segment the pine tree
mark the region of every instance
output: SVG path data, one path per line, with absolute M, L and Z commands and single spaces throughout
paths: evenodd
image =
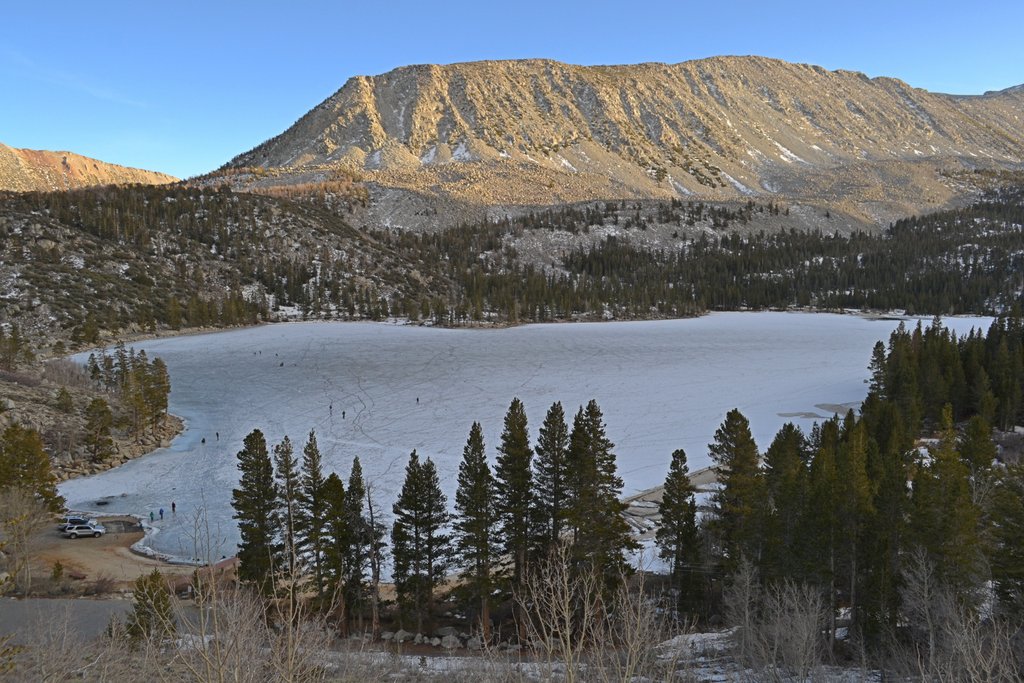
M 864 537 L 874 513 L 872 485 L 867 472 L 868 440 L 866 428 L 862 422 L 857 422 L 851 410 L 845 419 L 842 432 L 842 442 L 838 448 L 837 473 L 837 519 L 840 538 L 844 540 L 840 548 L 840 569 L 845 575 L 842 585 L 848 588 L 847 601 L 858 627 L 861 621 L 858 586 L 864 583 L 861 570 L 864 551 Z
M 911 524 L 916 544 L 925 550 L 929 559 L 935 566 L 938 578 L 959 595 L 966 595 L 976 586 L 980 571 L 981 549 L 978 534 L 979 512 L 971 497 L 968 469 L 957 452 L 956 433 L 952 419 L 952 408 L 947 405 L 943 412 L 941 433 L 938 445 L 931 449 L 931 464 L 919 462 L 913 485 Z
M 801 529 L 806 504 L 808 478 L 807 465 L 808 456 L 806 439 L 800 429 L 791 423 L 786 423 L 778 432 L 765 454 L 764 471 L 768 511 L 765 532 L 765 555 L 763 575 L 770 580 L 784 579 L 801 580 L 803 567 L 801 555 L 803 548 Z
M 296 509 L 296 534 L 298 538 L 296 545 L 300 553 L 309 554 L 313 568 L 313 576 L 318 598 L 322 598 L 324 585 L 322 565 L 325 548 L 324 543 L 325 528 L 327 524 L 327 507 L 324 498 L 325 478 L 323 472 L 321 455 L 314 430 L 311 430 L 303 450 L 303 456 Z
M 287 434 L 281 442 L 274 447 L 274 463 L 276 471 L 278 498 L 277 502 L 279 519 L 281 524 L 279 547 L 282 555 L 282 563 L 288 572 L 287 577 L 290 589 L 298 580 L 301 569 L 300 564 L 301 559 L 297 545 L 298 538 L 297 529 L 301 516 L 299 512 L 300 498 L 300 479 L 297 460 L 294 455 L 294 449 Z
M 269 595 L 273 588 L 273 573 L 276 568 L 279 553 L 275 539 L 279 527 L 278 494 L 272 463 L 263 434 L 258 428 L 245 437 L 242 450 L 237 453 L 238 467 L 241 473 L 239 487 L 232 490 L 232 506 L 235 511 L 234 518 L 238 520 L 241 539 L 238 554 L 239 563 L 238 574 L 240 581 L 254 585 L 261 594 Z
M 58 494 L 56 477 L 52 471 L 50 459 L 44 449 L 42 439 L 38 431 L 13 423 L 5 428 L 0 437 L 0 490 L 11 488 L 21 489 L 41 502 L 54 514 L 64 509 L 65 500 Z
M 495 483 L 495 507 L 499 528 L 499 536 L 503 551 L 511 557 L 513 569 L 511 579 L 513 590 L 522 592 L 528 569 L 528 555 L 531 539 L 531 516 L 534 504 L 532 487 L 531 464 L 532 452 L 529 445 L 527 421 L 523 403 L 514 397 L 504 419 L 504 427 L 500 440 L 494 475 Z M 524 635 L 525 617 L 520 615 L 520 636 Z
M 86 409 L 85 416 L 86 420 L 84 441 L 93 462 L 102 462 L 108 459 L 113 453 L 113 441 L 111 437 L 111 429 L 113 422 L 113 415 L 106 401 L 100 397 L 91 401 Z
M 492 576 L 492 562 L 497 553 L 496 540 L 496 518 L 494 512 L 494 481 L 487 462 L 481 425 L 474 421 L 465 447 L 459 470 L 455 504 L 456 514 L 454 524 L 456 542 L 464 577 L 475 598 L 480 601 L 480 620 L 484 642 L 490 640 L 490 595 L 493 587 Z
M 160 358 L 155 358 L 148 369 L 145 390 L 145 400 L 147 407 L 147 411 L 151 418 L 153 429 L 157 427 L 167 414 L 168 404 L 168 399 L 171 389 L 169 373 L 165 362 Z
M 993 494 L 992 517 L 992 526 L 994 538 L 991 561 L 992 577 L 999 600 L 1004 609 L 1017 616 L 1024 614 L 1024 462 L 1008 466 L 999 480 Z
M 902 559 L 906 548 L 906 520 L 908 516 L 908 452 L 912 443 L 905 442 L 905 431 L 897 407 L 890 402 L 873 401 L 870 397 L 862 406 L 862 420 L 869 434 L 867 460 L 867 469 L 873 490 L 872 507 L 874 513 L 866 522 L 864 557 L 860 570 L 865 586 L 861 598 L 862 631 L 866 636 L 877 639 L 896 627 L 900 618 L 899 607 L 899 591 Z
M 357 455 L 353 461 L 348 481 L 348 493 L 346 499 L 345 513 L 350 534 L 348 549 L 345 559 L 344 582 L 345 588 L 344 597 L 349 613 L 358 619 L 361 628 L 363 617 L 363 599 L 366 581 L 366 570 L 370 558 L 371 544 L 381 542 L 383 534 L 380 528 L 373 529 L 363 513 L 366 496 L 366 488 L 363 478 L 360 460 Z
M 694 579 L 699 559 L 699 542 L 696 515 L 695 487 L 690 481 L 686 455 L 681 448 L 672 453 L 670 467 L 664 485 L 663 499 L 659 504 L 660 524 L 656 532 L 655 540 L 659 548 L 659 555 L 669 563 L 671 576 L 675 587 L 679 592 L 679 606 L 683 609 L 694 610 L 699 582 Z
M 372 486 L 366 486 L 366 519 L 369 531 L 368 560 L 370 571 L 369 596 L 371 612 L 371 635 L 373 639 L 378 639 L 381 633 L 380 618 L 380 597 L 379 588 L 383 563 L 385 559 L 386 547 L 384 540 L 386 529 L 382 516 L 374 501 Z
M 535 451 L 533 484 L 535 517 L 534 526 L 536 536 L 537 556 L 544 558 L 559 541 L 563 528 L 567 511 L 568 481 L 567 463 L 569 438 L 564 412 L 560 402 L 556 402 L 549 408 L 539 432 Z
M 433 609 L 435 589 L 443 579 L 452 557 L 449 535 L 443 531 L 449 520 L 446 499 L 440 488 L 435 466 L 429 458 L 421 464 L 415 449 L 411 454 L 406 470 L 406 476 L 399 496 L 393 507 L 395 518 L 392 529 L 392 542 L 394 565 L 394 579 L 399 601 L 415 618 L 418 631 L 422 631 L 424 621 L 430 619 Z
M 591 400 L 585 408 L 580 408 L 574 419 L 568 450 L 570 503 L 567 520 L 573 541 L 573 556 L 583 569 L 593 568 L 603 573 L 608 588 L 614 586 L 626 571 L 625 552 L 638 547 L 623 516 L 626 505 L 619 500 L 623 481 L 617 476 L 613 443 L 607 438 L 603 415 L 595 400 Z
M 839 534 L 838 503 L 839 487 L 837 461 L 840 435 L 838 421 L 835 417 L 819 426 L 815 425 L 811 440 L 814 454 L 810 465 L 805 523 L 802 535 L 808 545 L 809 577 L 812 582 L 821 587 L 827 598 L 830 615 L 834 615 L 837 596 L 836 592 Z
M 159 640 L 175 634 L 176 626 L 173 610 L 171 590 L 166 580 L 156 568 L 152 573 L 138 577 L 134 583 L 132 612 L 128 616 L 125 628 L 127 636 L 133 644 L 152 638 Z
M 958 442 L 958 450 L 962 459 L 969 469 L 973 480 L 984 476 L 990 472 L 997 456 L 997 447 L 992 438 L 992 431 L 990 425 L 982 415 L 976 415 L 971 418 Z
M 322 571 L 325 585 L 325 592 L 332 600 L 337 600 L 342 596 L 345 586 L 346 561 L 349 554 L 352 534 L 349 524 L 348 509 L 348 497 L 343 481 L 333 471 L 325 478 L 322 489 L 322 496 L 324 504 L 325 526 L 322 539 L 323 549 Z M 343 612 L 341 620 L 344 625 L 346 618 L 345 601 L 341 600 L 341 608 Z
M 727 570 L 732 571 L 744 556 L 756 565 L 761 562 L 766 504 L 766 494 L 763 475 L 759 467 L 757 448 L 750 431 L 749 422 L 736 408 L 726 414 L 726 418 L 715 434 L 715 442 L 709 445 L 709 452 L 718 474 L 719 489 L 712 497 L 714 515 L 713 524 L 719 535 L 723 557 Z

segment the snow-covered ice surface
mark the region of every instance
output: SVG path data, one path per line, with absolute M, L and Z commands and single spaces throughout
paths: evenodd
M 662 483 L 674 448 L 686 448 L 691 471 L 708 465 L 707 447 L 727 411 L 737 406 L 750 420 L 759 447 L 765 449 L 780 426 L 790 419 L 806 429 L 836 406 L 858 403 L 866 394 L 867 367 L 874 342 L 886 339 L 898 322 L 845 315 L 790 313 L 723 313 L 687 320 L 537 325 L 491 330 L 446 329 L 367 323 L 289 323 L 203 335 L 151 340 L 134 345 L 167 362 L 172 380 L 170 410 L 186 420 L 187 430 L 169 447 L 98 475 L 65 482 L 59 487 L 72 509 L 137 514 L 148 520 L 149 511 L 165 510 L 146 542 L 157 552 L 180 558 L 195 557 L 193 521 L 201 511 L 209 523 L 212 557 L 233 554 L 238 537 L 230 505 L 232 488 L 237 485 L 236 454 L 246 433 L 260 427 L 272 446 L 288 433 L 298 455 L 309 431 L 315 428 L 326 468 L 347 478 L 353 456 L 358 455 L 380 505 L 388 513 L 401 484 L 410 450 L 435 459 L 449 502 L 453 498 L 460 455 L 473 420 L 481 422 L 492 459 L 509 402 L 518 396 L 526 405 L 532 440 L 551 403 L 561 400 L 570 423 L 578 407 L 594 397 L 603 409 L 627 495 Z M 951 318 L 944 322 L 961 334 L 991 322 L 982 318 Z

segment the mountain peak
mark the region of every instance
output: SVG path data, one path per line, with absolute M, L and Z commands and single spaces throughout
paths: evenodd
M 277 178 L 297 174 L 307 179 L 340 168 L 358 171 L 378 185 L 484 204 L 538 204 L 605 198 L 689 196 L 728 199 L 767 194 L 819 199 L 850 196 L 854 202 L 947 202 L 951 194 L 936 177 L 939 169 L 985 165 L 1016 166 L 1024 159 L 1024 139 L 1019 128 L 1020 103 L 1014 98 L 965 98 L 931 93 L 890 78 L 754 56 L 720 56 L 674 64 L 648 63 L 618 66 L 580 66 L 544 59 L 405 66 L 377 76 L 356 76 L 283 133 L 231 161 L 228 167 L 274 169 Z
M 27 191 L 38 190 L 43 191 L 64 190 L 96 185 L 121 184 L 162 184 L 176 182 L 177 178 L 161 173 L 112 164 L 66 151 L 33 150 L 13 148 L 0 142 L 0 190 Z

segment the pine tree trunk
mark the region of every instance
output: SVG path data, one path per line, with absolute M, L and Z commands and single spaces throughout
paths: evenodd
M 519 638 L 520 642 L 526 642 L 528 638 L 527 623 L 527 617 L 523 600 L 519 599 L 514 601 L 515 609 L 517 613 L 516 619 Z M 516 564 L 516 590 L 520 593 L 520 597 L 524 597 L 521 592 L 525 590 L 525 579 L 524 575 L 525 561 L 525 548 L 521 546 L 517 549 Z
M 829 599 L 830 618 L 829 641 L 829 652 L 834 653 L 836 624 L 836 593 L 834 533 L 830 532 L 830 555 L 829 559 L 830 575 L 829 586 L 830 590 Z
M 379 609 L 379 596 L 380 566 L 381 562 L 380 553 L 376 539 L 376 530 L 372 500 L 369 485 L 366 489 L 367 508 L 369 521 L 370 541 L 371 587 L 371 636 L 374 641 L 379 640 L 381 632 Z
M 483 642 L 485 645 L 489 643 L 491 638 L 491 627 L 489 599 L 489 589 L 490 583 L 488 571 L 484 570 L 481 583 L 482 584 L 481 597 L 481 630 Z
M 850 607 L 851 623 L 859 626 L 857 615 L 856 585 L 857 577 L 857 544 L 855 539 L 852 546 L 851 568 L 850 589 Z

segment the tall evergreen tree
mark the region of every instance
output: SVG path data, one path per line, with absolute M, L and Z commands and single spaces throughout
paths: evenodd
M 997 447 L 992 438 L 992 431 L 990 425 L 982 415 L 974 415 L 968 422 L 958 441 L 958 450 L 962 459 L 969 469 L 972 479 L 983 477 L 990 472 L 998 453 Z
M 42 439 L 38 431 L 13 423 L 5 428 L 0 437 L 0 490 L 11 488 L 20 488 L 41 502 L 52 512 L 57 513 L 63 509 L 65 502 L 62 496 L 58 495 L 56 477 L 52 471 L 50 459 L 44 449 Z
M 567 516 L 567 522 L 573 538 L 573 555 L 577 563 L 602 572 L 609 587 L 615 585 L 627 569 L 624 552 L 638 547 L 623 516 L 626 505 L 619 499 L 623 482 L 617 475 L 613 443 L 607 438 L 603 415 L 595 400 L 591 400 L 585 408 L 580 408 L 574 419 L 568 450 L 570 505 Z
M 497 553 L 496 540 L 496 518 L 494 512 L 494 481 L 487 462 L 482 431 L 479 423 L 473 422 L 463 453 L 463 459 L 460 464 L 455 502 L 456 514 L 454 524 L 456 542 L 464 577 L 475 598 L 480 601 L 480 619 L 484 641 L 490 640 L 490 595 L 493 587 L 492 576 L 492 563 Z
M 324 505 L 325 525 L 321 541 L 323 546 L 322 573 L 324 581 L 325 594 L 334 602 L 339 602 L 341 610 L 340 620 L 343 632 L 345 627 L 347 618 L 346 602 L 343 598 L 346 580 L 346 561 L 349 553 L 352 536 L 347 513 L 348 509 L 348 497 L 343 481 L 336 473 L 331 472 L 324 481 L 321 493 Z
M 891 402 L 874 400 L 870 396 L 862 408 L 862 420 L 869 434 L 867 460 L 867 469 L 873 488 L 872 505 L 873 514 L 867 519 L 863 560 L 859 572 L 865 581 L 861 601 L 861 632 L 870 638 L 879 639 L 896 628 L 899 620 L 899 592 L 902 560 L 906 546 L 906 522 L 908 515 L 908 452 L 912 443 L 905 440 L 905 430 L 897 407 Z
M 241 539 L 238 552 L 239 565 L 238 572 L 239 580 L 254 586 L 263 594 L 270 594 L 274 586 L 273 575 L 279 554 L 275 540 L 280 522 L 278 511 L 278 493 L 272 463 L 263 434 L 258 428 L 245 437 L 242 450 L 237 453 L 238 467 L 241 473 L 239 487 L 232 490 L 232 506 L 235 511 L 234 518 L 238 520 Z
M 537 556 L 544 558 L 559 541 L 563 528 L 568 505 L 568 456 L 569 434 L 561 402 L 556 402 L 550 407 L 540 428 L 535 451 L 533 484 L 535 517 L 534 526 L 536 536 Z
M 862 591 L 858 591 L 858 586 L 863 584 L 862 567 L 864 556 L 865 537 L 874 513 L 872 484 L 868 476 L 867 463 L 869 445 L 866 427 L 862 422 L 857 422 L 850 410 L 845 419 L 842 432 L 842 441 L 838 449 L 837 472 L 837 519 L 840 536 L 843 542 L 839 549 L 840 557 L 840 569 L 843 574 L 843 586 L 846 591 L 846 601 L 859 627 L 861 622 L 859 599 Z
M 1017 463 L 1006 468 L 1000 477 L 994 491 L 992 510 L 992 525 L 994 540 L 991 555 L 992 576 L 997 596 L 1004 610 L 1018 616 L 1024 615 L 1024 463 Z
M 504 419 L 504 427 L 500 440 L 494 475 L 495 481 L 495 506 L 499 527 L 499 536 L 503 551 L 512 558 L 512 588 L 517 591 L 523 590 L 528 569 L 528 556 L 531 539 L 531 516 L 534 502 L 532 489 L 531 462 L 532 453 L 529 443 L 527 420 L 523 403 L 514 397 Z M 525 619 L 520 615 L 520 635 L 524 635 Z
M 349 613 L 359 621 L 360 628 L 362 627 L 366 573 L 370 558 L 371 544 L 380 543 L 383 533 L 380 528 L 375 529 L 371 526 L 364 513 L 366 486 L 363 478 L 360 460 L 357 455 L 353 461 L 349 477 L 345 512 L 350 533 L 350 540 L 345 561 L 345 599 Z
M 756 565 L 761 562 L 766 504 L 766 494 L 763 475 L 759 466 L 757 447 L 751 434 L 748 420 L 736 408 L 726 414 L 725 420 L 716 432 L 714 443 L 709 445 L 709 452 L 718 474 L 719 489 L 712 497 L 714 516 L 713 525 L 718 533 L 723 557 L 727 570 L 733 570 L 744 556 Z
M 113 453 L 113 441 L 111 437 L 111 430 L 113 423 L 113 414 L 107 402 L 101 398 L 95 398 L 88 405 L 85 412 L 85 432 L 84 441 L 93 462 L 102 462 L 108 459 Z
M 660 556 L 669 563 L 671 576 L 675 587 L 679 592 L 678 606 L 682 609 L 694 611 L 699 583 L 696 579 L 700 551 L 696 515 L 695 488 L 690 480 L 686 454 L 681 448 L 672 453 L 670 467 L 664 485 L 662 500 L 659 504 L 660 523 L 655 536 Z
M 914 479 L 911 522 L 916 544 L 927 552 L 928 558 L 935 566 L 938 577 L 958 595 L 965 595 L 978 585 L 981 567 L 981 548 L 978 533 L 979 512 L 972 499 L 969 480 L 969 471 L 957 452 L 956 432 L 952 419 L 952 408 L 948 405 L 943 412 L 941 433 L 938 445 L 931 449 L 931 463 L 920 462 Z
M 274 447 L 274 463 L 276 471 L 279 515 L 281 525 L 279 546 L 281 551 L 281 563 L 286 570 L 290 588 L 298 580 L 301 569 L 300 554 L 297 546 L 298 536 L 297 531 L 301 516 L 299 512 L 300 500 L 300 475 L 292 444 L 287 434 L 281 442 Z
M 834 636 L 834 620 L 837 601 L 836 588 L 838 580 L 838 547 L 840 540 L 840 531 L 838 515 L 839 476 L 837 463 L 840 435 L 838 420 L 834 418 L 819 426 L 815 425 L 811 440 L 814 454 L 810 465 L 805 523 L 802 534 L 807 544 L 810 567 L 809 578 L 821 588 L 826 597 L 831 621 L 830 637 Z
M 803 516 L 807 503 L 807 441 L 801 430 L 791 423 L 786 423 L 778 432 L 765 454 L 764 471 L 768 512 L 765 531 L 765 555 L 763 565 L 763 574 L 766 578 L 776 580 L 787 578 L 798 580 L 803 578 L 803 545 L 802 530 Z
M 410 456 L 404 483 L 393 508 L 395 518 L 392 529 L 392 544 L 394 564 L 394 580 L 400 603 L 415 618 L 417 630 L 422 631 L 424 621 L 431 619 L 434 602 L 434 591 L 443 579 L 452 559 L 450 536 L 443 531 L 449 520 L 446 498 L 441 490 L 434 464 L 429 458 L 421 464 L 415 449 Z
M 325 479 L 322 466 L 322 460 L 316 437 L 315 431 L 311 430 L 303 450 L 296 514 L 296 531 L 298 538 L 297 546 L 302 554 L 308 554 L 312 564 L 314 582 L 318 597 L 322 597 L 324 584 L 322 567 L 324 552 L 324 536 L 327 523 L 327 509 L 324 493 Z

